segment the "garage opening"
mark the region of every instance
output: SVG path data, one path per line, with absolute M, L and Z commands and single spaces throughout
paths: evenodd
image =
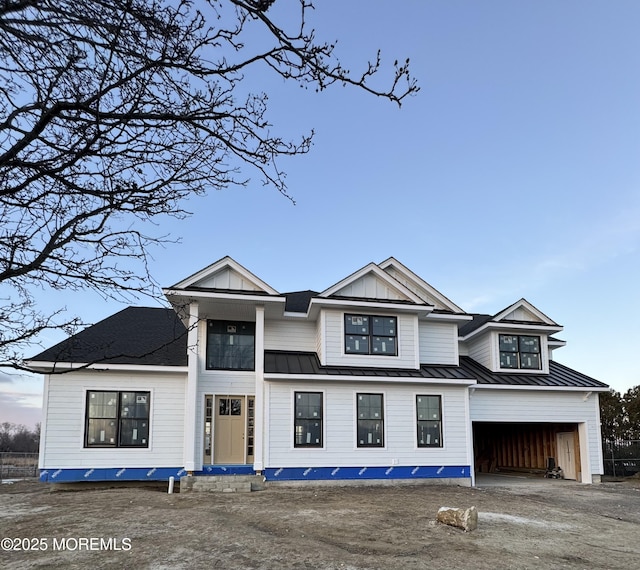
M 477 473 L 506 472 L 526 472 L 543 476 L 551 463 L 561 468 L 564 478 L 581 481 L 580 467 L 581 463 L 578 425 L 563 423 L 511 423 L 473 422 L 473 430 L 475 467 Z

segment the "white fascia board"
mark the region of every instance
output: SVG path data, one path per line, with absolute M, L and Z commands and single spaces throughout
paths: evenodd
M 384 270 L 390 266 L 392 266 L 399 270 L 409 281 L 413 281 L 414 284 L 428 292 L 431 295 L 439 300 L 443 304 L 453 310 L 464 314 L 465 311 L 454 303 L 444 295 L 403 264 L 393 257 L 391 257 L 379 264 L 379 267 Z
M 194 284 L 210 275 L 228 267 L 234 270 L 266 292 L 273 295 L 280 295 L 277 291 L 261 279 L 230 257 L 226 256 L 219 260 L 175 284 L 172 288 L 184 288 Z
M 440 320 L 444 321 L 465 322 L 472 320 L 474 318 L 470 315 L 460 314 L 451 314 L 433 313 L 433 312 L 426 315 L 426 319 L 438 321 Z
M 342 307 L 348 309 L 354 308 L 381 309 L 392 312 L 405 312 L 425 316 L 433 310 L 433 305 L 417 304 L 404 304 L 389 302 L 364 301 L 339 299 L 317 298 L 311 300 L 309 307 L 309 312 L 314 307 Z
M 407 297 L 407 299 L 418 304 L 425 304 L 425 301 L 407 287 L 391 276 L 374 263 L 370 263 L 364 267 L 322 292 L 318 296 L 324 298 L 328 297 L 351 283 L 356 281 L 367 274 L 372 273 L 391 288 L 395 290 L 399 293 Z
M 162 373 L 187 373 L 187 366 L 140 365 L 126 364 L 75 363 L 63 362 L 27 361 L 26 365 L 35 370 L 39 370 L 43 373 L 54 375 L 56 370 L 69 372 L 74 371 L 86 370 L 115 371 L 132 371 Z
M 167 298 L 172 297 L 183 297 L 189 300 L 208 299 L 235 300 L 254 301 L 252 302 L 263 303 L 271 302 L 278 303 L 285 303 L 286 298 L 278 294 L 274 295 L 264 295 L 242 294 L 222 292 L 208 291 L 178 290 L 176 289 L 163 289 L 163 293 Z
M 477 389 L 500 390 L 516 390 L 535 391 L 574 392 L 605 392 L 609 391 L 609 388 L 601 387 L 578 387 L 556 386 L 523 385 L 506 385 L 484 384 L 478 384 L 473 388 Z
M 488 330 L 514 330 L 538 332 L 544 332 L 555 333 L 563 331 L 563 327 L 559 325 L 550 325 L 534 323 L 506 323 L 490 321 L 463 337 L 459 337 L 459 341 L 466 341 L 479 334 Z
M 312 381 L 316 382 L 327 381 L 334 381 L 346 383 L 356 383 L 371 382 L 392 384 L 427 384 L 431 385 L 435 384 L 468 386 L 476 384 L 476 379 L 452 379 L 430 378 L 397 377 L 365 376 L 328 375 L 312 374 L 288 374 L 266 373 L 263 378 L 268 381 Z

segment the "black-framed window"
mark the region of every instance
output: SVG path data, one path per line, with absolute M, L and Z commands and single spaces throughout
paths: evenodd
M 499 334 L 500 367 L 510 369 L 532 369 L 537 370 L 541 369 L 540 336 L 522 335 L 511 335 Z
M 391 317 L 366 315 L 344 314 L 345 324 L 345 354 L 385 355 L 392 356 L 397 356 L 397 317 Z
M 207 326 L 206 369 L 238 370 L 255 370 L 255 322 L 221 321 L 209 320 Z
M 442 423 L 441 396 L 437 395 L 416 395 L 417 447 L 442 447 Z
M 92 390 L 87 392 L 85 438 L 85 447 L 124 447 L 147 448 L 149 443 L 150 391 L 98 391 Z
M 323 447 L 323 396 L 322 392 L 294 392 L 294 447 Z
M 384 447 L 384 423 L 383 394 L 358 393 L 356 396 L 357 400 L 357 447 Z

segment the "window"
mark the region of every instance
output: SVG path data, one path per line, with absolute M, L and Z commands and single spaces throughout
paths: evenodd
M 294 447 L 322 447 L 323 443 L 323 394 L 319 392 L 294 392 L 295 405 L 294 440 Z
M 357 394 L 357 447 L 384 447 L 384 428 L 383 405 L 383 394 Z
M 150 392 L 120 391 L 87 391 L 86 414 L 85 447 L 148 447 L 149 431 Z
M 351 315 L 345 314 L 345 354 L 386 355 L 397 356 L 397 318 L 365 315 Z
M 238 370 L 254 370 L 255 323 L 248 322 L 208 321 L 206 368 L 211 369 Z
M 441 400 L 441 396 L 417 395 L 416 400 L 417 442 L 418 447 L 442 447 L 442 427 Z
M 541 369 L 540 346 L 540 337 L 536 336 L 514 335 L 503 335 L 499 335 L 500 367 L 511 369 Z

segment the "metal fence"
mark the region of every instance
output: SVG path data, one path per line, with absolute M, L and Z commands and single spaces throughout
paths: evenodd
M 625 477 L 634 475 L 640 472 L 640 440 L 609 440 L 603 442 L 603 454 L 605 475 L 617 477 Z
M 0 481 L 8 479 L 19 479 L 29 477 L 38 477 L 38 453 L 0 452 Z

